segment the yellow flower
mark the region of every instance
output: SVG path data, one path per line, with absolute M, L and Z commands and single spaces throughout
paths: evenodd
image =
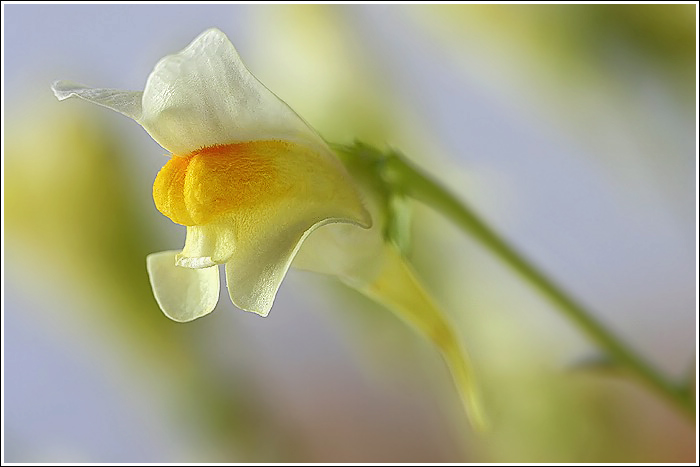
M 95 89 L 64 81 L 55 82 L 52 89 L 59 100 L 75 96 L 120 112 L 135 120 L 172 156 L 155 178 L 153 193 L 156 208 L 174 222 L 188 227 L 183 251 L 166 251 L 148 255 L 147 268 L 155 297 L 164 314 L 176 321 L 190 321 L 211 312 L 218 301 L 219 286 L 218 264 L 226 264 L 226 280 L 232 302 L 239 308 L 267 316 L 279 286 L 302 242 L 316 228 L 327 223 L 342 222 L 370 228 L 371 220 L 348 174 L 325 143 L 300 117 L 256 79 L 245 67 L 228 38 L 220 30 L 210 29 L 202 34 L 183 50 L 160 60 L 149 77 L 143 92 Z

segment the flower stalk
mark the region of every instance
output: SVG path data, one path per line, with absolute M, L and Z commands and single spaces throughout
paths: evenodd
M 438 183 L 410 164 L 400 153 L 393 150 L 386 154 L 361 142 L 351 146 L 333 146 L 346 163 L 373 164 L 377 175 L 392 189 L 411 197 L 433 208 L 449 219 L 463 231 L 474 238 L 517 273 L 579 327 L 588 337 L 606 353 L 608 358 L 621 369 L 625 369 L 648 387 L 680 409 L 689 418 L 695 417 L 695 402 L 693 392 L 683 385 L 670 381 L 627 346 L 601 323 L 582 305 L 568 294 L 553 280 L 535 266 L 478 216 L 475 212 Z

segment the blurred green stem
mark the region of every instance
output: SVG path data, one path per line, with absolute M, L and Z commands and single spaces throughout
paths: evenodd
M 484 222 L 475 213 L 439 184 L 408 163 L 405 158 L 395 151 L 385 154 L 367 145 L 359 143 L 353 146 L 336 146 L 344 160 L 350 163 L 374 164 L 376 174 L 389 186 L 430 206 L 444 215 L 506 263 L 531 285 L 541 293 L 585 332 L 589 338 L 604 350 L 613 362 L 629 371 L 655 391 L 675 405 L 691 418 L 695 417 L 695 406 L 694 391 L 668 380 L 623 343 L 609 331 L 588 311 L 567 294 L 562 288 L 535 267 L 528 260 Z

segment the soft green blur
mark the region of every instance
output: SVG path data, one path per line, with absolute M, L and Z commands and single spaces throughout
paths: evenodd
M 225 461 L 233 456 L 242 461 L 258 458 L 259 453 L 248 453 L 249 437 L 262 436 L 257 427 L 264 425 L 265 415 L 254 403 L 240 403 L 245 391 L 254 391 L 245 378 L 228 388 L 207 362 L 200 359 L 192 334 L 195 329 L 180 326 L 163 317 L 153 298 L 145 268 L 145 255 L 159 249 L 159 235 L 150 222 L 152 201 L 138 199 L 133 195 L 130 175 L 136 168 L 126 145 L 120 144 L 102 117 L 89 109 L 60 105 L 56 102 L 41 104 L 28 102 L 24 117 L 6 125 L 5 206 L 7 266 L 29 295 L 36 288 L 60 303 L 67 300 L 71 307 L 70 315 L 57 316 L 51 307 L 36 311 L 34 319 L 57 327 L 64 339 L 81 341 L 92 335 L 100 339 L 117 339 L 120 357 L 130 363 L 127 377 L 146 382 L 153 381 L 163 394 L 164 404 L 177 414 L 193 413 L 186 421 L 212 441 L 212 451 L 192 456 L 188 461 Z
M 480 435 L 469 428 L 445 366 L 433 348 L 385 310 L 328 279 L 293 272 L 287 281 L 300 288 L 280 295 L 269 317 L 250 326 L 248 317 L 225 319 L 222 314 L 241 313 L 223 299 L 212 316 L 186 325 L 170 322 L 161 315 L 149 288 L 144 259 L 151 252 L 175 248 L 163 219 L 133 180 L 143 167 L 136 158 L 158 158 L 160 153 L 136 154 L 122 128 L 116 131 L 104 111 L 74 102 L 56 103 L 43 93 L 23 100 L 24 112 L 5 115 L 5 268 L 24 295 L 48 294 L 72 311 L 59 317 L 49 305 L 27 311 L 36 326 L 46 326 L 66 344 L 86 351 L 106 345 L 125 363 L 116 374 L 161 395 L 164 424 L 181 424 L 192 437 L 185 462 L 373 462 L 691 462 L 695 456 L 695 427 L 663 402 L 620 376 L 561 368 L 558 354 L 574 355 L 587 346 L 576 330 L 448 223 L 424 206 L 415 206 L 411 258 L 438 304 L 460 324 L 461 337 L 473 360 L 493 429 Z M 626 72 L 600 74 L 601 63 L 616 58 L 602 52 L 621 49 L 633 68 L 641 63 L 657 70 L 677 101 L 679 115 L 686 116 L 694 96 L 694 7 L 690 5 L 466 6 L 405 6 L 407 17 L 458 66 L 466 66 L 459 52 L 463 41 L 488 38 L 504 48 L 491 51 L 494 69 L 516 73 L 507 60 L 527 65 L 520 86 L 552 90 L 541 106 L 557 108 L 558 97 L 580 92 L 562 83 L 587 83 L 586 93 L 612 96 L 625 85 Z M 351 8 L 306 5 L 259 7 L 250 33 L 255 53 L 244 57 L 255 74 L 330 141 L 348 142 L 355 138 L 381 146 L 391 143 L 462 191 L 463 197 L 490 180 L 459 172 L 458 163 L 441 153 L 441 142 L 414 121 L 392 89 L 391 78 L 356 39 L 358 22 Z M 286 308 L 307 309 L 331 331 L 342 357 L 323 367 L 297 360 L 309 354 L 284 348 L 261 359 L 249 350 Z M 288 364 L 297 370 L 298 386 L 280 384 L 273 373 Z M 304 392 L 304 383 L 327 398 L 311 403 L 293 391 Z M 323 341 L 311 331 L 306 336 L 316 352 L 324 353 Z M 341 392 L 338 387 L 365 387 L 359 398 Z M 297 294 L 292 306 L 279 301 Z M 291 328 L 280 331 L 304 334 L 304 329 Z M 577 134 L 575 116 L 569 133 Z M 26 312 L 5 308 L 5 313 Z M 383 424 L 381 417 L 396 418 Z

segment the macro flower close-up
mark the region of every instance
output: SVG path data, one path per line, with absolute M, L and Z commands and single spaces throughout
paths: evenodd
M 3 464 L 222 463 L 407 463 L 697 463 L 697 5 L 689 4 L 162 4 L 72 4 L 3 2 Z
M 176 321 L 190 321 L 211 312 L 220 298 L 218 264 L 226 264 L 226 281 L 232 301 L 238 308 L 267 316 L 282 280 L 303 240 L 316 228 L 329 222 L 347 222 L 368 228 L 372 222 L 345 170 L 322 139 L 284 103 L 260 83 L 244 66 L 232 44 L 221 31 L 213 29 L 203 33 L 180 53 L 166 57 L 157 64 L 143 92 L 96 89 L 62 81 L 53 84 L 53 91 L 60 100 L 75 96 L 120 112 L 140 123 L 158 143 L 172 154 L 154 181 L 153 196 L 157 209 L 177 224 L 187 226 L 187 237 L 183 251 L 166 251 L 149 255 L 147 264 L 154 295 L 165 314 Z
M 450 323 L 432 302 L 400 254 L 382 240 L 380 224 L 376 219 L 390 215 L 382 209 L 387 200 L 370 187 L 360 188 L 363 173 L 352 178 L 333 151 L 301 118 L 264 86 L 243 65 L 233 45 L 220 30 L 211 29 L 201 34 L 183 51 L 161 59 L 149 77 L 144 92 L 96 89 L 65 81 L 57 81 L 51 86 L 59 101 L 73 96 L 113 109 L 137 121 L 172 156 L 154 180 L 153 197 L 157 209 L 174 222 L 188 227 L 184 250 L 154 253 L 147 256 L 147 269 L 155 299 L 165 315 L 178 322 L 192 321 L 213 311 L 219 299 L 219 264 L 225 264 L 226 282 L 232 302 L 240 308 L 266 317 L 287 271 L 306 238 L 318 228 L 331 223 L 355 224 L 341 229 L 327 229 L 305 248 L 298 265 L 303 269 L 335 276 L 403 317 L 437 345 L 451 371 L 465 407 L 478 427 L 485 424 L 476 396 L 469 364 Z M 356 228 L 370 229 L 374 221 L 376 227 L 364 233 L 351 232 Z M 363 206 L 371 203 L 374 216 Z

